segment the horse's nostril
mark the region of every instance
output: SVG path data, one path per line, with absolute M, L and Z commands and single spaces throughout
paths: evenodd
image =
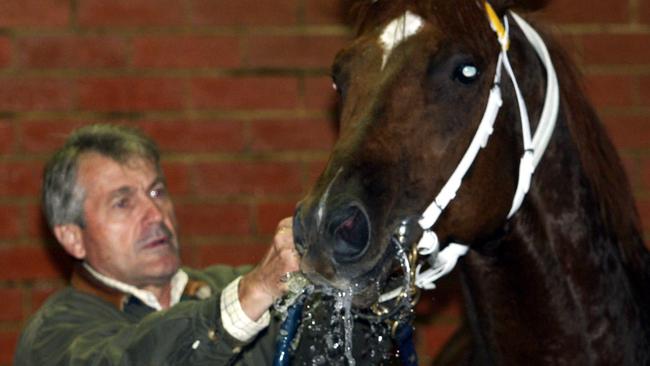
M 365 251 L 369 242 L 370 232 L 369 221 L 366 214 L 358 206 L 353 205 L 344 210 L 335 222 L 334 229 L 334 256 L 338 262 L 352 262 L 359 258 Z

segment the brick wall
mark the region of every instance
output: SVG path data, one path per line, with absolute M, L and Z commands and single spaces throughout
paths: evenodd
M 293 206 L 317 176 L 336 137 L 331 117 L 334 100 L 327 71 L 334 54 L 348 39 L 349 32 L 342 22 L 341 0 L 20 0 L 0 0 L 0 300 L 0 365 L 10 365 L 18 330 L 48 295 L 62 286 L 70 263 L 55 244 L 43 224 L 38 201 L 42 163 L 71 129 L 89 122 L 110 122 L 140 126 L 160 143 L 182 230 L 183 258 L 190 265 L 201 266 L 216 262 L 239 264 L 258 260 L 279 218 L 292 214 Z M 650 228 L 650 0 L 593 1 L 558 0 L 543 14 L 571 50 L 585 75 L 587 89 L 622 155 L 644 220 L 647 239 Z M 422 315 L 418 327 L 421 358 L 426 361 L 455 328 L 459 317 L 459 297 L 453 282 L 444 280 L 434 302 L 428 293 L 417 309 Z

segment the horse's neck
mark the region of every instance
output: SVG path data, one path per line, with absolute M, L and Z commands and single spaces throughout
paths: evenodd
M 560 133 L 559 140 L 551 145 L 534 178 L 534 184 L 525 204 L 509 225 L 508 233 L 498 241 L 470 253 L 464 261 L 463 274 L 469 309 L 479 344 L 483 342 L 490 356 L 496 364 L 530 364 L 540 360 L 545 364 L 633 364 L 640 361 L 639 348 L 647 355 L 648 341 L 647 320 L 642 320 L 641 313 L 647 311 L 641 307 L 630 283 L 616 243 L 616 238 L 600 218 L 594 194 L 586 188 L 585 178 L 575 154 L 566 134 Z

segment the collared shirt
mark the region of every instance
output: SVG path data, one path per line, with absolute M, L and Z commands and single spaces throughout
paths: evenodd
M 220 299 L 221 319 L 224 329 L 235 338 L 243 342 L 247 342 L 269 325 L 270 319 L 270 314 L 268 309 L 258 321 L 254 321 L 249 318 L 244 311 L 241 306 L 238 295 L 238 287 L 241 276 L 231 282 L 222 292 Z M 149 291 L 141 289 L 110 277 L 102 275 L 85 262 L 83 264 L 86 270 L 98 280 L 108 286 L 135 297 L 141 301 L 146 305 L 156 310 L 161 310 L 163 309 L 156 296 Z M 180 301 L 183 291 L 188 283 L 189 277 L 181 268 L 174 275 L 171 280 L 171 288 L 170 307 L 175 305 Z

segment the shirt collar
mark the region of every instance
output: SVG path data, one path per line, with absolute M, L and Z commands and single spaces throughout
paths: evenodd
M 103 284 L 127 294 L 134 296 L 148 306 L 156 310 L 162 310 L 162 307 L 155 295 L 152 292 L 138 288 L 118 280 L 101 274 L 91 267 L 88 263 L 84 262 L 83 265 L 86 270 L 96 279 Z M 170 307 L 177 304 L 180 300 L 189 278 L 186 272 L 181 269 L 179 269 L 174 275 L 171 280 L 171 286 Z

